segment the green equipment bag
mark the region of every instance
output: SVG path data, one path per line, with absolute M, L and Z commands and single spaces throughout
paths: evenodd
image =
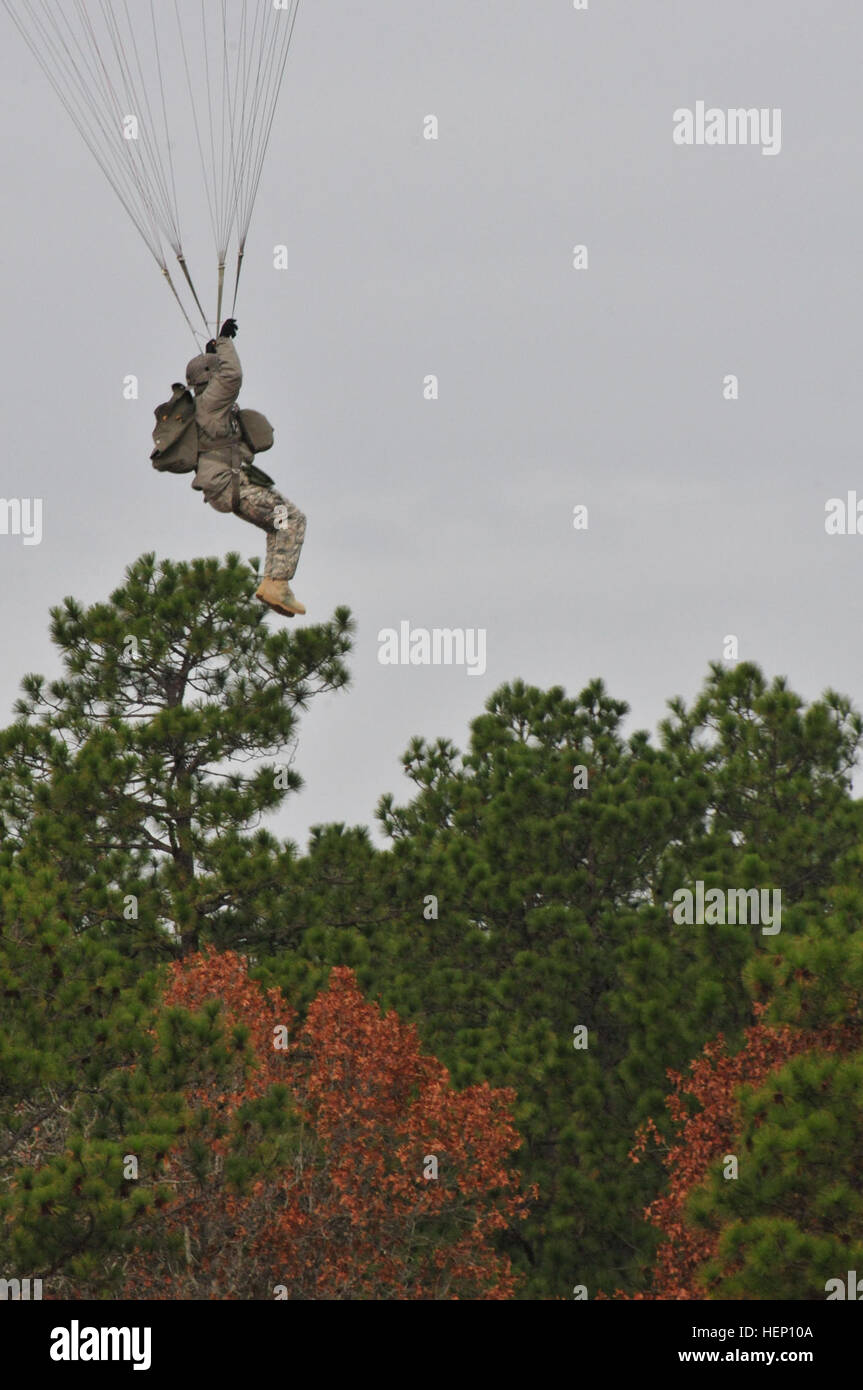
M 262 470 L 258 468 L 252 463 L 241 465 L 242 470 L 249 482 L 254 485 L 266 488 L 270 488 L 274 486 L 274 480 Z
M 186 473 L 195 471 L 198 460 L 198 441 L 194 395 L 181 383 L 174 383 L 172 398 L 155 409 L 156 425 L 153 431 L 154 448 L 150 456 L 153 468 L 174 473 Z

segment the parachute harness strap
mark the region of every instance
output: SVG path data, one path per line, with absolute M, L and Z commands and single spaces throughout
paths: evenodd
M 231 503 L 234 514 L 239 515 L 240 499 L 240 462 L 238 445 L 234 431 L 234 426 L 232 421 L 231 454 L 231 478 L 232 494 Z

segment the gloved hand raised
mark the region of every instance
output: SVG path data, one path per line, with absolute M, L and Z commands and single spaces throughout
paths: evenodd
M 220 332 L 220 336 L 233 339 L 237 336 L 238 326 L 235 319 L 229 318 L 223 324 Z

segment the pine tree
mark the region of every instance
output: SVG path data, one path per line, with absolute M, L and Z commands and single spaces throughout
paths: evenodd
M 0 835 L 6 860 L 25 844 L 69 884 L 76 884 L 76 930 L 98 925 L 130 949 L 154 957 L 195 951 L 201 942 L 256 922 L 267 896 L 277 891 L 283 852 L 271 833 L 253 828 L 302 785 L 293 763 L 299 714 L 315 694 L 343 688 L 349 680 L 343 659 L 350 648 L 351 618 L 343 608 L 326 625 L 270 629 L 262 606 L 252 599 L 257 575 L 236 556 L 178 564 L 145 555 L 127 569 L 126 582 L 105 601 L 86 608 L 71 598 L 52 612 L 51 635 L 61 654 L 65 674 L 56 680 L 27 676 L 13 725 L 0 735 Z
M 292 764 L 299 714 L 315 693 L 344 687 L 351 621 L 343 609 L 325 626 L 270 630 L 264 610 L 251 599 L 257 576 L 236 557 L 177 564 L 144 556 L 128 569 L 125 582 L 107 601 L 85 608 L 71 598 L 52 612 L 51 632 L 65 668 L 59 680 L 27 676 L 14 723 L 0 734 L 0 1129 L 0 1263 L 57 1281 L 92 1280 L 109 1292 L 144 1211 L 162 1199 L 153 1168 L 188 1124 L 183 1092 L 198 1064 L 216 1076 L 225 1063 L 213 1022 L 164 1018 L 156 1039 L 152 1012 L 160 989 L 152 965 L 195 948 L 200 939 L 256 922 L 280 886 L 283 863 L 292 853 L 255 824 L 302 784 Z M 125 1160 L 130 1153 L 150 1172 L 150 1182 L 130 1183 Z

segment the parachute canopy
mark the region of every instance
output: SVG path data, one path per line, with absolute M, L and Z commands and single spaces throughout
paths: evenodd
M 216 331 L 222 318 L 226 268 L 231 261 L 234 308 L 247 236 L 284 78 L 300 0 L 2 0 L 6 8 L 164 274 L 196 336 L 201 336 L 192 320 L 199 317 L 207 336 Z M 180 212 L 201 199 L 194 165 L 201 169 L 216 261 L 215 319 L 207 319 L 185 257 Z M 170 251 L 177 258 L 184 280 L 172 279 Z

